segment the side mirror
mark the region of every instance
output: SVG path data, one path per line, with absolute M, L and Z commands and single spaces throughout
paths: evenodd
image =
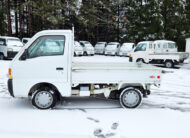
M 26 60 L 28 57 L 28 50 L 26 48 L 25 50 L 21 57 L 20 56 L 20 60 Z

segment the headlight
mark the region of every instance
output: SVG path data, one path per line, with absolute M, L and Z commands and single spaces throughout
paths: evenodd
M 13 51 L 13 49 L 12 48 L 8 48 L 7 51 Z

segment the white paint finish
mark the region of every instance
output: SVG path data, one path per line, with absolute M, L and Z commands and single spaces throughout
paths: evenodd
M 49 30 L 47 31 L 42 31 L 38 33 L 33 37 L 29 41 L 21 50 L 13 60 L 10 65 L 12 70 L 13 82 L 13 88 L 15 97 L 27 97 L 30 90 L 35 84 L 42 83 L 49 83 L 54 85 L 62 95 L 67 97 L 72 95 L 71 88 L 72 84 L 83 84 L 88 83 L 92 84 L 96 83 L 101 84 L 105 83 L 108 84 L 134 84 L 132 85 L 139 84 L 143 85 L 148 84 L 160 84 L 161 79 L 157 79 L 157 76 L 161 76 L 161 69 L 154 67 L 150 65 L 143 64 L 129 63 L 123 62 L 117 63 L 110 60 L 110 63 L 100 62 L 95 63 L 91 62 L 72 62 L 74 44 L 73 33 L 68 30 Z M 37 39 L 42 36 L 56 36 L 58 35 L 65 36 L 65 44 L 64 55 L 52 56 L 47 56 L 39 57 L 23 60 L 19 60 L 24 51 Z M 58 67 L 63 67 L 64 69 L 62 72 L 55 69 Z
M 70 46 L 71 45 L 73 45 L 72 36 L 72 32 L 70 31 L 42 31 L 34 36 L 24 47 L 13 60 L 10 66 L 12 69 L 13 82 L 13 86 L 14 92 L 16 97 L 27 97 L 30 90 L 35 84 L 42 83 L 47 83 L 54 84 L 63 96 L 69 96 L 71 95 L 70 91 L 70 71 L 67 70 L 70 70 L 71 65 L 69 61 L 71 61 L 72 50 Z M 44 35 L 60 35 L 65 36 L 65 42 L 64 55 L 48 56 L 39 57 L 23 60 L 19 60 L 20 57 L 26 48 L 28 48 L 35 40 Z M 61 67 L 65 70 L 56 70 L 57 67 Z M 26 79 L 27 77 L 27 81 L 25 81 Z

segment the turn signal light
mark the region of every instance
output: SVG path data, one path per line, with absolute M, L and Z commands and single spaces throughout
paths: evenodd
M 8 71 L 8 75 L 11 75 L 11 68 L 9 68 Z

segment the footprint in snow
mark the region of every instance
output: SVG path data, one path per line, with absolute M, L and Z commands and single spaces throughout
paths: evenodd
M 87 119 L 88 119 L 95 122 L 95 123 L 99 123 L 100 121 L 91 117 L 87 117 Z
M 115 122 L 115 123 L 112 124 L 111 128 L 112 130 L 116 130 L 118 128 L 119 124 Z

